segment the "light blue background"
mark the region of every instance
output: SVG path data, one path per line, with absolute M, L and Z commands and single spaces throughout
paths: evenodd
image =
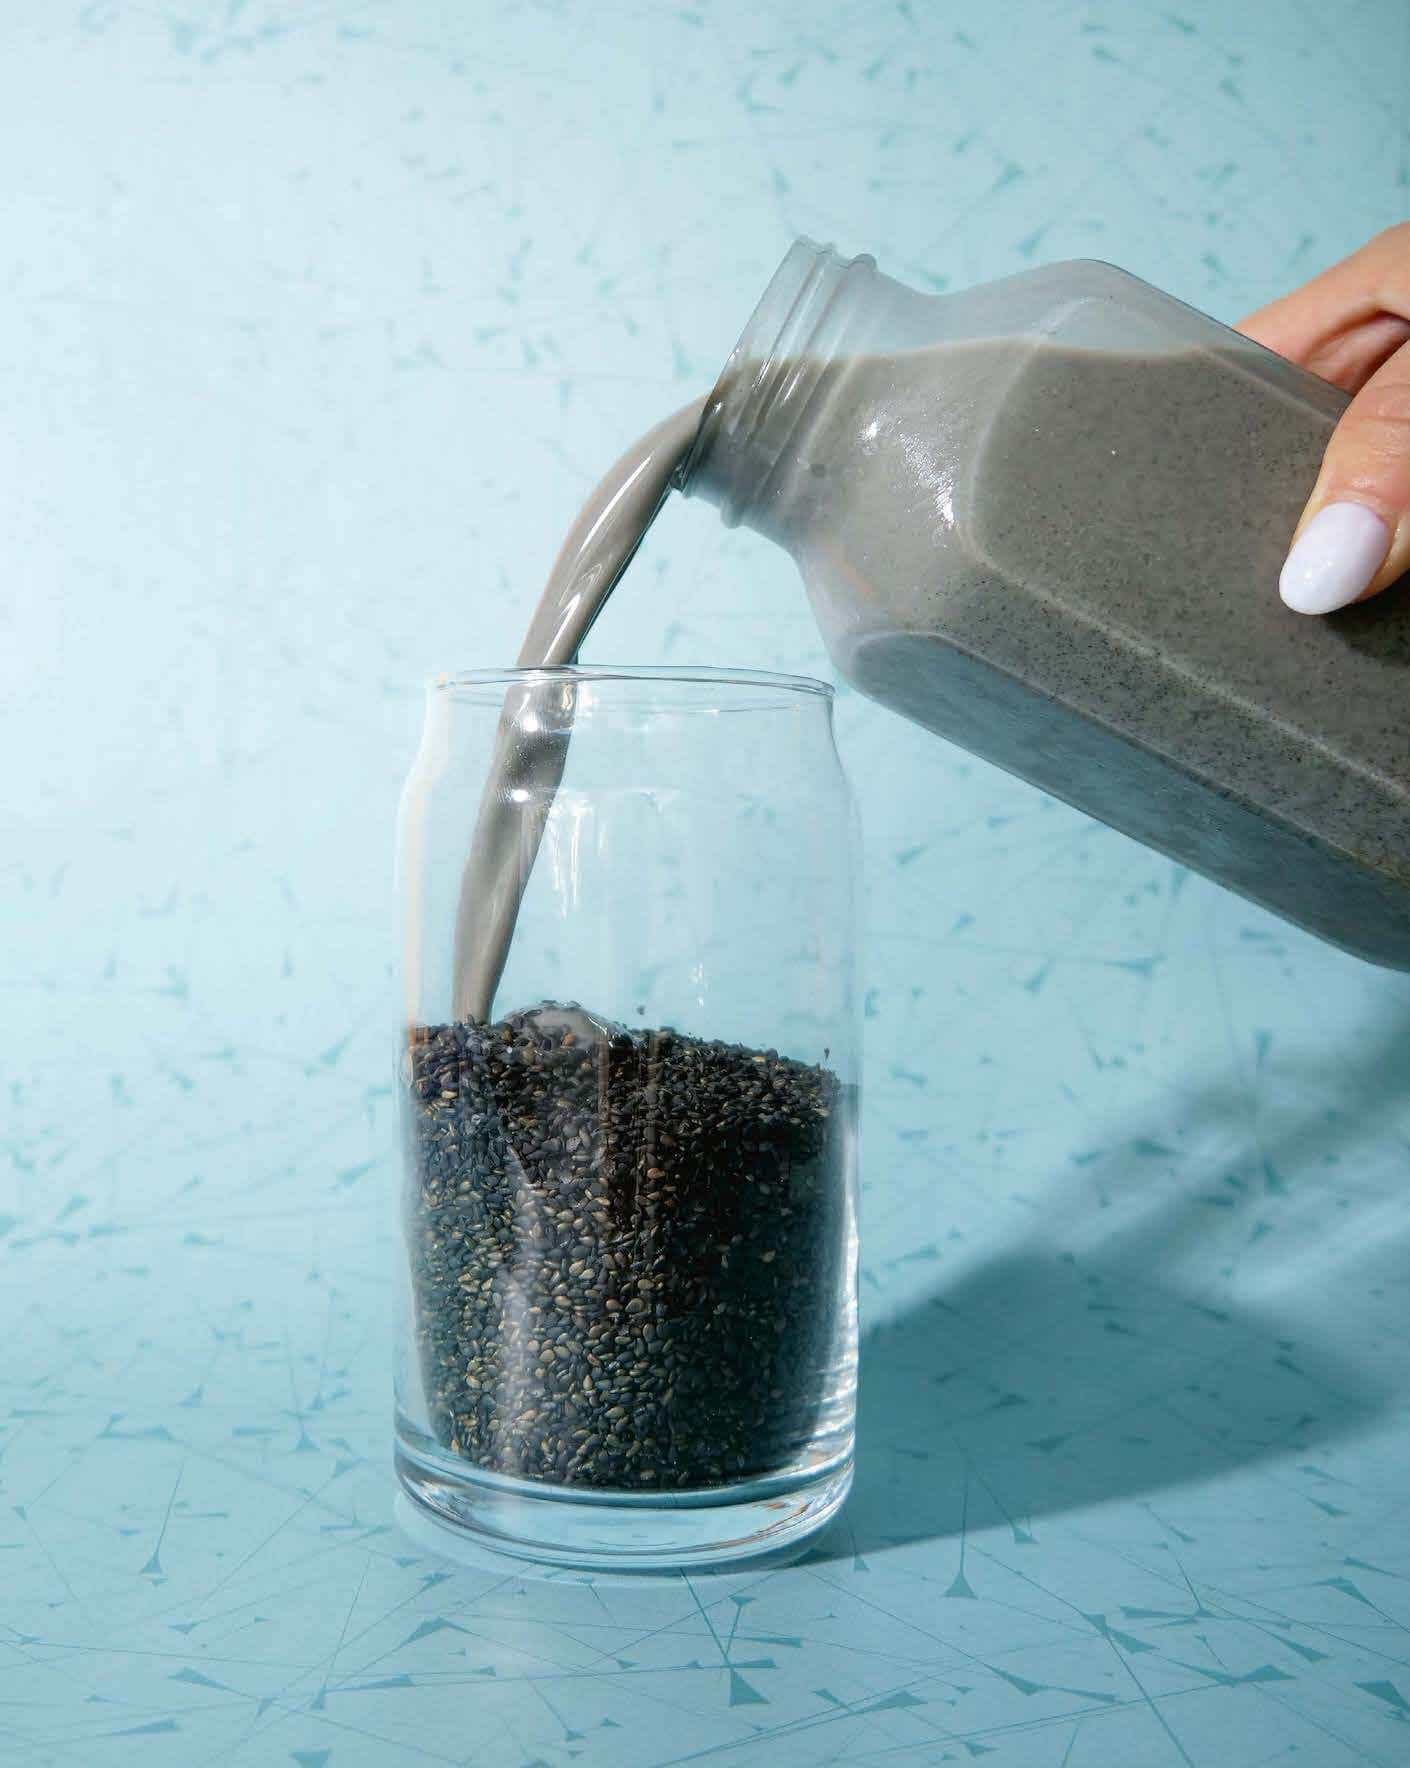
M 454 0 L 11 0 L 0 15 L 0 699 L 4 763 L 3 1150 L 0 1184 L 0 1762 L 326 1765 L 995 1762 L 1005 1768 L 1330 1768 L 1410 1759 L 1410 983 L 1350 961 L 853 698 L 841 706 L 843 747 L 865 809 L 870 924 L 864 1295 L 870 1337 L 858 1492 L 843 1521 L 799 1568 L 637 1585 L 447 1561 L 394 1526 L 389 1453 L 391 819 L 429 671 L 507 661 L 560 531 L 594 475 L 633 433 L 711 378 L 788 239 L 806 230 L 937 290 L 1068 254 L 1104 255 L 1231 320 L 1406 213 L 1410 19 L 1401 0 L 933 3 L 456 4 Z M 694 506 L 670 508 L 590 648 L 592 659 L 826 668 L 789 563 Z

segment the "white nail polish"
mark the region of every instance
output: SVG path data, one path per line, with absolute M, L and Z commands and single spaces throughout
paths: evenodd
M 1304 614 L 1327 614 L 1358 600 L 1386 557 L 1391 538 L 1389 526 L 1372 509 L 1355 502 L 1337 502 L 1324 507 L 1307 525 L 1289 553 L 1280 576 L 1280 594 L 1287 607 Z

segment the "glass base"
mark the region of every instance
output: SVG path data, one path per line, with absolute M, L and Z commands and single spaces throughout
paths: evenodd
M 504 1477 L 483 1471 L 427 1442 L 420 1434 L 398 1429 L 395 1459 L 398 1478 L 407 1495 L 430 1514 L 502 1554 L 576 1568 L 621 1572 L 703 1567 L 783 1553 L 801 1546 L 837 1513 L 851 1488 L 853 1470 L 851 1453 L 820 1466 L 694 1492 L 641 1494 L 596 1491 Z

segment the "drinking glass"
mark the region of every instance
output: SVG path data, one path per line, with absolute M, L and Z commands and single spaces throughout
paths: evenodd
M 398 1063 L 404 1139 L 396 1393 L 397 1471 L 412 1499 L 504 1552 L 578 1566 L 623 1568 L 707 1564 L 788 1547 L 820 1527 L 840 1506 L 851 1482 L 856 1368 L 856 1134 L 859 1030 L 855 970 L 855 808 L 833 744 L 831 689 L 816 681 L 752 672 L 584 667 L 446 675 L 428 689 L 423 739 L 403 794 L 399 846 L 404 992 Z M 468 865 L 476 825 L 496 829 L 497 871 Z M 483 984 L 484 942 L 509 925 L 508 961 Z

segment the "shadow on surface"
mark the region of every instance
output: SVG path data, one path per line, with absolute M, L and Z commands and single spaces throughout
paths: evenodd
M 1403 1390 L 1394 1349 L 1410 1334 L 1410 1290 L 1402 1281 L 1410 1204 L 1370 1223 L 1337 1205 L 1337 1159 L 1410 1109 L 1410 1029 L 1399 1015 L 1339 1092 L 1340 1106 L 1274 1139 L 1258 1155 L 1267 1189 L 1241 1206 L 1222 1184 L 1225 1167 L 1192 1173 L 1173 1196 L 1165 1186 L 1144 1211 L 1080 1254 L 1046 1251 L 1040 1223 L 1023 1247 L 941 1286 L 863 1337 L 856 1482 L 844 1514 L 822 1537 L 811 1558 L 850 1558 L 897 1544 L 999 1524 L 1023 1541 L 1037 1516 L 1198 1482 L 1274 1457 L 1299 1456 L 1365 1429 Z M 1046 1206 L 1057 1239 L 1081 1238 L 1084 1216 L 1104 1213 L 1090 1190 L 1074 1196 L 1063 1186 Z M 1337 1298 L 1375 1292 L 1380 1362 L 1338 1320 Z M 1247 1126 L 1248 1098 L 1220 1090 L 1192 1106 L 1205 1120 Z M 1229 1265 L 1286 1220 L 1288 1252 L 1271 1238 L 1258 1249 L 1256 1282 L 1229 1281 Z M 1188 1279 L 1203 1258 L 1219 1280 L 1195 1294 Z M 1338 1515 L 1309 1478 L 1307 1503 Z M 1282 1165 L 1299 1174 L 1279 1196 Z

